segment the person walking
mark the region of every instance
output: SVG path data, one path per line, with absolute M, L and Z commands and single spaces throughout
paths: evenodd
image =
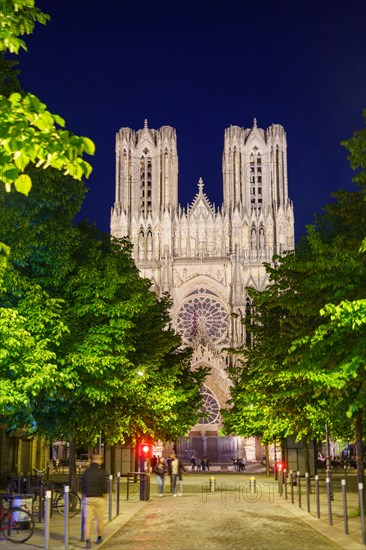
M 167 469 L 164 458 L 162 457 L 161 457 L 156 465 L 153 470 L 156 475 L 157 482 L 159 491 L 159 496 L 163 498 L 163 491 L 164 487 L 165 475 L 167 471 Z
M 171 454 L 171 465 L 172 487 L 173 497 L 177 497 L 177 485 L 178 487 L 178 496 L 183 496 L 183 487 L 182 476 L 184 471 L 186 474 L 186 470 L 180 459 L 177 458 L 176 454 Z
M 85 529 L 86 549 L 91 549 L 91 543 L 90 539 L 91 531 L 91 524 L 93 519 L 96 519 L 97 525 L 97 544 L 101 544 L 104 524 L 105 501 L 104 496 L 107 492 L 107 478 L 105 470 L 101 468 L 103 457 L 100 455 L 93 455 L 91 461 L 90 465 L 85 472 L 82 479 L 82 488 L 83 502 L 85 514 Z

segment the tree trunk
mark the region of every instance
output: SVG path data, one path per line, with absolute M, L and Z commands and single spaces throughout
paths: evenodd
M 75 491 L 76 489 L 76 436 L 74 436 L 69 445 L 69 483 L 70 491 Z
M 360 411 L 355 419 L 355 424 L 354 422 L 355 430 L 356 454 L 357 476 L 358 483 L 362 483 L 365 488 L 364 482 L 364 450 L 362 438 L 362 419 Z M 364 488 L 363 494 L 364 506 L 366 506 L 366 492 Z
M 109 447 L 110 455 L 110 474 L 112 474 L 115 479 L 116 473 L 116 444 L 113 445 Z
M 268 442 L 265 443 L 265 447 L 266 465 L 266 476 L 269 477 L 270 475 L 269 455 L 269 446 Z
M 304 437 L 302 441 L 303 446 L 304 456 L 305 469 L 305 473 L 309 473 L 310 476 L 310 460 L 309 453 L 308 442 L 307 442 Z

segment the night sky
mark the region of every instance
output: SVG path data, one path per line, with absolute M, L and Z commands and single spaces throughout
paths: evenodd
M 197 190 L 198 177 L 202 176 L 209 199 L 220 206 L 222 199 L 222 157 L 224 130 L 231 124 L 251 128 L 255 116 L 259 127 L 266 128 L 273 123 L 283 124 L 287 134 L 289 177 L 289 196 L 294 201 L 296 241 L 305 233 L 305 227 L 330 199 L 330 193 L 340 188 L 353 189 L 352 175 L 341 140 L 351 137 L 354 130 L 363 128 L 362 109 L 366 107 L 366 2 L 362 0 L 221 1 L 125 1 L 64 0 L 35 2 L 52 17 L 47 26 L 37 25 L 33 36 L 26 37 L 28 52 L 20 55 L 21 82 L 25 90 L 37 94 L 50 110 L 66 119 L 67 128 L 77 134 L 90 137 L 96 144 L 96 156 L 88 157 L 94 168 L 88 183 L 89 191 L 81 213 L 102 230 L 109 231 L 110 211 L 114 201 L 115 181 L 115 135 L 120 127 L 142 128 L 146 117 L 151 129 L 171 124 L 177 131 L 179 167 L 179 200 L 182 205 L 191 202 Z

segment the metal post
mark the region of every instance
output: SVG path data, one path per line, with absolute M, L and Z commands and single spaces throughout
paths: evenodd
M 306 496 L 307 508 L 307 512 L 310 513 L 310 480 L 309 473 L 307 472 L 305 473 L 306 489 Z
M 361 517 L 361 526 L 362 544 L 366 545 L 365 528 L 364 508 L 363 493 L 363 483 L 358 483 L 359 495 L 360 519 Z
M 294 501 L 294 491 L 293 472 L 294 471 L 290 470 L 290 478 L 291 494 L 291 502 L 293 505 Z
M 112 489 L 113 475 L 109 475 L 108 478 L 108 516 L 110 522 L 112 519 Z
M 347 502 L 347 498 L 346 493 L 347 492 L 346 485 L 346 481 L 347 480 L 343 479 L 341 480 L 342 494 L 343 509 L 344 521 L 344 532 L 345 534 L 349 534 L 348 523 Z
M 64 489 L 64 550 L 68 550 L 69 546 L 69 486 L 65 484 Z
M 81 528 L 80 541 L 83 542 L 85 541 L 85 499 L 83 496 L 82 500 L 81 515 Z
M 301 490 L 300 471 L 297 471 L 297 475 L 298 491 L 298 505 L 300 509 L 301 507 Z
M 317 475 L 315 475 L 315 492 L 316 504 L 317 514 L 317 518 L 320 518 L 320 504 L 319 485 L 319 476 Z
M 39 501 L 38 515 L 38 519 L 39 523 L 41 523 L 43 519 L 44 515 L 44 488 L 43 483 L 40 483 L 39 488 L 38 503 Z
M 52 504 L 52 500 L 51 491 L 47 490 L 45 494 L 45 502 L 44 535 L 44 550 L 49 550 L 50 534 L 50 511 Z
M 145 500 L 145 479 L 144 475 L 145 471 L 145 458 L 142 453 L 140 456 L 140 477 L 139 475 L 140 481 L 140 500 L 143 501 Z
M 287 471 L 288 470 L 284 469 L 284 487 L 285 499 L 286 501 L 288 497 L 287 490 Z
M 256 493 L 256 478 L 253 476 L 251 476 L 249 482 L 250 489 L 250 493 Z
M 146 501 L 149 501 L 150 499 L 150 475 L 148 474 L 146 474 Z
M 331 526 L 333 524 L 332 519 L 332 512 L 331 499 L 332 501 L 331 494 L 331 482 L 329 477 L 327 477 L 326 480 L 327 497 L 328 505 L 328 524 Z
M 276 439 L 274 439 L 274 476 L 276 481 L 278 476 L 277 467 L 277 450 Z
M 118 516 L 120 512 L 119 510 L 120 506 L 120 472 L 117 472 L 116 481 L 116 515 Z
M 332 478 L 331 466 L 330 451 L 330 444 L 328 428 L 328 424 L 326 421 L 325 425 L 326 447 L 327 456 L 326 457 L 326 476 L 329 480 L 329 491 L 330 499 L 333 500 Z
M 282 496 L 283 494 L 283 473 L 282 468 L 280 471 L 279 469 L 278 482 L 278 487 L 279 495 Z

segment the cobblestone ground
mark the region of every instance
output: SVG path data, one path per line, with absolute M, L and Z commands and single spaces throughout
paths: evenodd
M 143 510 L 109 540 L 105 544 L 106 548 L 137 550 L 237 550 L 245 548 L 267 550 L 273 549 L 290 550 L 322 550 L 340 548 L 284 509 L 274 496 L 275 486 L 270 482 L 257 483 L 257 493 L 251 493 L 249 489 L 249 479 L 243 476 L 241 480 L 229 476 L 217 477 L 215 487 L 215 493 L 210 492 L 208 477 L 191 475 L 185 478 L 184 496 L 174 498 L 169 492 L 169 483 L 163 498 L 159 498 L 156 494 L 155 479 L 151 488 L 152 498 Z

